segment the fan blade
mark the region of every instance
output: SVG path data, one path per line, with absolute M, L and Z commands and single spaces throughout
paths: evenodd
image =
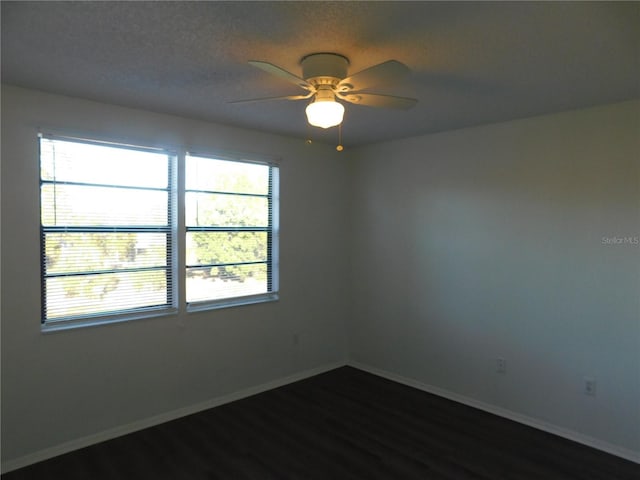
M 391 83 L 400 79 L 409 73 L 410 69 L 405 65 L 395 60 L 389 60 L 389 61 L 370 67 L 340 81 L 337 87 L 337 91 L 358 90 L 362 90 L 374 86 Z
M 309 98 L 315 93 L 310 91 L 308 95 L 294 95 L 288 96 L 270 97 L 254 99 L 250 99 L 233 101 L 227 102 L 232 104 L 247 103 L 251 103 L 267 101 L 278 100 L 301 100 Z
M 253 66 L 261 69 L 266 72 L 295 84 L 300 87 L 304 89 L 309 90 L 313 89 L 312 85 L 307 82 L 303 79 L 277 66 L 267 62 L 257 61 L 249 61 L 248 63 Z
M 348 102 L 360 105 L 375 107 L 389 108 L 404 109 L 408 109 L 412 107 L 417 103 L 417 99 L 393 96 L 376 94 L 362 93 L 354 92 L 356 93 L 338 94 L 338 97 Z

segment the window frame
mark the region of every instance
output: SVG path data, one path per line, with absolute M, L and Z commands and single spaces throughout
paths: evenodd
M 219 193 L 245 196 L 264 197 L 268 199 L 269 207 L 268 225 L 264 227 L 254 227 L 247 229 L 241 229 L 234 227 L 189 227 L 184 223 L 182 237 L 186 246 L 186 237 L 189 232 L 200 231 L 221 231 L 225 232 L 234 231 L 263 231 L 267 233 L 267 257 L 266 261 L 267 269 L 267 285 L 271 284 L 271 289 L 263 293 L 188 302 L 186 298 L 186 270 L 191 266 L 186 264 L 186 250 L 183 256 L 185 260 L 184 268 L 181 269 L 181 275 L 184 275 L 185 301 L 187 312 L 193 312 L 275 301 L 279 300 L 279 166 L 276 162 L 266 159 L 259 159 L 254 154 L 250 160 L 243 155 L 236 155 L 225 153 L 216 153 L 209 151 L 205 153 L 187 150 L 183 158 L 183 168 L 185 180 L 181 182 L 183 204 L 187 192 Z M 186 189 L 186 172 L 188 156 L 199 158 L 265 166 L 269 168 L 269 180 L 268 191 L 267 195 L 205 191 Z M 184 203 L 181 211 L 185 212 Z
M 40 284 L 41 292 L 41 328 L 43 332 L 112 323 L 174 314 L 178 312 L 179 289 L 176 258 L 177 252 L 177 205 L 176 176 L 178 164 L 178 156 L 176 152 L 164 148 L 152 147 L 53 133 L 38 132 L 39 208 Z M 111 226 L 107 225 L 89 226 L 43 226 L 43 185 L 77 185 L 116 188 L 148 189 L 145 187 L 125 186 L 49 180 L 42 179 L 42 140 L 52 140 L 120 149 L 166 155 L 167 159 L 167 188 L 149 188 L 149 190 L 167 191 L 167 223 L 163 226 Z M 167 287 L 165 304 L 142 307 L 124 308 L 93 313 L 69 315 L 59 318 L 46 318 L 47 302 L 47 279 L 64 275 L 55 274 L 47 276 L 46 257 L 46 234 L 51 233 L 94 233 L 149 233 L 154 232 L 166 234 L 167 240 L 165 254 Z M 67 276 L 81 276 L 89 273 L 75 272 Z M 135 269 L 139 271 L 152 270 L 148 266 Z

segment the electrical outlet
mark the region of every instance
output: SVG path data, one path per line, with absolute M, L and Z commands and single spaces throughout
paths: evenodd
M 595 396 L 596 394 L 596 382 L 595 378 L 591 377 L 584 377 L 584 388 L 583 390 L 585 395 L 591 396 Z
M 506 374 L 506 362 L 505 358 L 499 356 L 496 360 L 496 372 L 502 374 Z

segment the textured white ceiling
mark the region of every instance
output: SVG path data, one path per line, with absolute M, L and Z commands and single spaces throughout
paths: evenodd
M 345 146 L 363 144 L 589 106 L 640 97 L 640 2 L 175 2 L 2 2 L 2 82 L 58 93 L 327 142 L 337 141 L 336 128 L 325 131 L 306 125 L 303 100 L 230 105 L 232 100 L 304 93 L 293 86 L 247 64 L 249 60 L 268 61 L 300 75 L 299 59 L 313 52 L 335 52 L 349 57 L 351 73 L 390 59 L 397 59 L 412 68 L 412 75 L 400 83 L 371 91 L 418 98 L 418 106 L 406 112 L 347 104 L 343 132 Z

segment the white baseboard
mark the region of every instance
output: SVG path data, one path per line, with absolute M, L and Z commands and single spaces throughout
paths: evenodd
M 355 361 L 349 361 L 348 365 L 375 375 L 460 403 L 544 431 L 582 444 L 640 464 L 640 453 L 561 427 L 487 403 L 455 393 L 409 378 Z
M 346 362 L 335 362 L 281 378 L 272 381 L 199 403 L 120 426 L 57 445 L 14 459 L 2 463 L 1 472 L 5 473 L 60 455 L 137 431 L 228 403 L 276 388 L 326 372 L 346 365 Z

